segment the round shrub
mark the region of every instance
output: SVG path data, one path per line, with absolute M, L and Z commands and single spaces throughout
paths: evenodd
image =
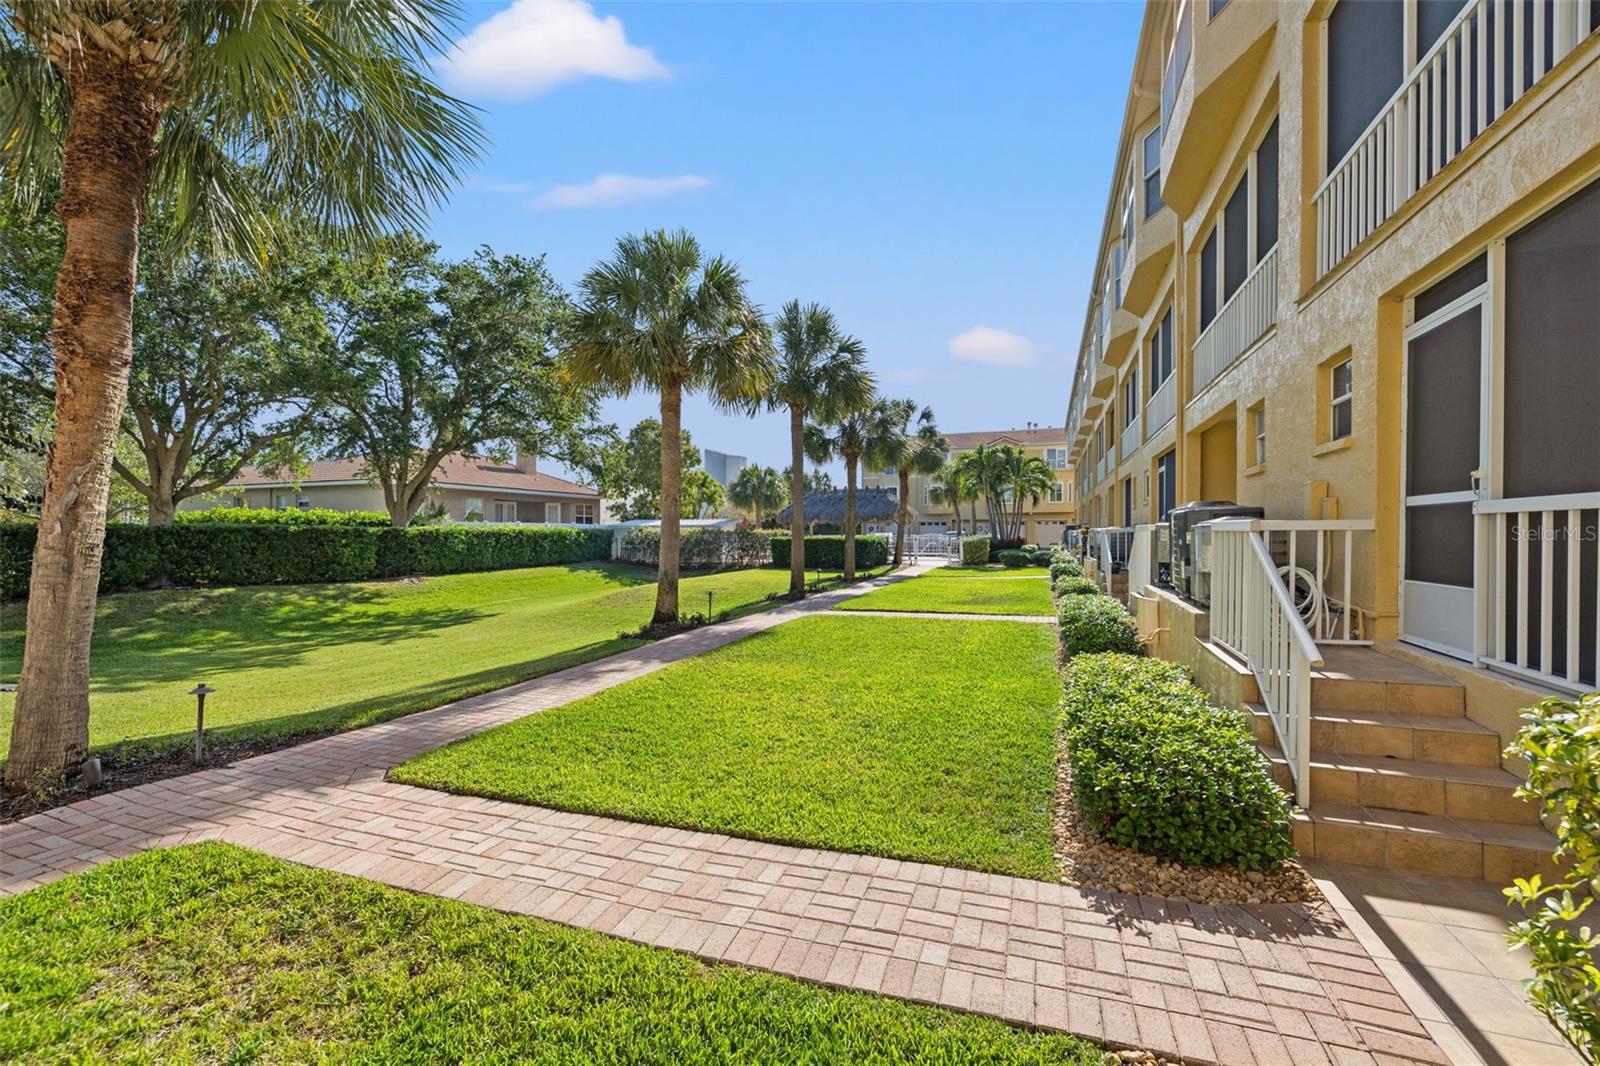
M 1107 595 L 1070 595 L 1061 600 L 1059 612 L 1060 640 L 1067 659 L 1084 653 L 1118 652 L 1135 655 L 1142 654 L 1142 649 L 1134 620 L 1117 600 Z
M 1081 565 L 1075 560 L 1070 557 L 1059 557 L 1049 564 L 1049 571 L 1052 581 L 1056 581 L 1063 577 L 1080 577 L 1084 575 Z
M 1028 566 L 1032 561 L 1030 553 L 1020 550 L 1002 550 L 996 554 L 996 560 L 1007 568 L 1020 568 Z
M 1159 660 L 1112 654 L 1079 656 L 1067 672 L 1063 702 L 1063 727 L 1075 798 L 1084 817 L 1107 840 L 1176 861 L 1201 864 L 1233 863 L 1246 869 L 1269 869 L 1294 855 L 1287 797 L 1273 782 L 1252 733 L 1238 713 L 1214 707 L 1178 666 Z
M 1034 548 L 1028 550 L 1031 566 L 1048 567 L 1054 560 L 1055 556 L 1053 550 L 1046 548 Z
M 1097 594 L 1101 591 L 1097 583 L 1091 579 L 1080 576 L 1064 575 L 1054 582 L 1054 591 L 1061 597 Z

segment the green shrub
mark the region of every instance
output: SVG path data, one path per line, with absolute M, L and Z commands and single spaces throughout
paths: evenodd
M 1573 701 L 1551 696 L 1521 715 L 1526 722 L 1505 754 L 1524 757 L 1529 766 L 1528 778 L 1517 795 L 1540 804 L 1544 823 L 1556 827 L 1555 860 L 1571 864 L 1561 879 L 1546 885 L 1540 875 L 1517 879 L 1504 895 L 1525 909 L 1527 917 L 1509 927 L 1508 941 L 1528 948 L 1534 976 L 1527 983 L 1529 998 L 1585 1060 L 1594 1062 L 1600 1047 L 1600 973 L 1593 962 L 1600 940 L 1588 924 L 1579 922 L 1593 901 L 1592 887 L 1600 874 L 1600 693 L 1591 693 Z
M 989 563 L 998 562 L 998 554 L 1003 551 L 1014 551 L 1023 549 L 1023 541 L 1019 538 L 991 538 L 989 548 Z
M 1098 584 L 1091 579 L 1082 576 L 1064 575 L 1053 583 L 1053 587 L 1056 594 L 1062 597 L 1099 594 L 1101 590 Z
M 1032 561 L 1030 553 L 1022 550 L 1002 550 L 996 554 L 996 561 L 1008 568 L 1022 568 L 1028 566 Z
M 1053 582 L 1063 577 L 1080 577 L 1084 575 L 1081 565 L 1074 559 L 1070 557 L 1058 557 L 1049 564 L 1049 573 Z
M 750 530 L 693 527 L 682 531 L 679 549 L 680 567 L 687 570 L 709 570 L 766 566 L 772 559 L 772 537 L 765 533 Z M 660 554 L 660 527 L 639 527 L 628 531 L 623 537 L 619 557 L 623 561 L 651 566 L 658 565 Z
M 1051 548 L 1037 548 L 1028 549 L 1031 566 L 1047 567 L 1054 561 L 1055 553 Z
M 960 545 L 961 551 L 961 564 L 969 566 L 979 566 L 988 565 L 990 554 L 990 538 L 986 536 L 971 536 L 962 538 Z
M 301 510 L 296 508 L 274 509 L 269 508 L 218 507 L 205 510 L 180 511 L 175 514 L 176 523 L 220 524 L 321 525 L 387 527 L 392 522 L 386 513 L 371 511 L 340 511 L 323 508 Z
M 842 570 L 844 557 L 844 537 L 840 535 L 809 535 L 804 538 L 805 552 L 805 565 L 807 569 Z M 855 537 L 855 562 L 857 569 L 872 569 L 886 565 L 889 557 L 889 540 L 886 536 L 868 534 Z M 790 564 L 792 542 L 788 532 L 771 537 L 771 559 L 773 566 L 786 569 Z
M 1058 618 L 1061 644 L 1067 659 L 1085 653 L 1118 652 L 1137 655 L 1143 653 L 1135 622 L 1120 602 L 1107 595 L 1071 595 L 1061 599 Z
M 286 522 L 212 523 L 184 520 L 166 528 L 117 523 L 107 526 L 100 584 L 103 594 L 163 585 L 216 586 L 335 582 L 422 573 L 447 573 L 550 565 L 610 558 L 610 530 L 563 527 L 472 525 L 415 527 L 403 530 L 354 524 L 326 524 Z M 17 600 L 26 596 L 36 529 L 32 524 L 0 524 L 0 597 Z
M 1117 653 L 1075 658 L 1066 673 L 1063 724 L 1074 793 L 1083 816 L 1106 840 L 1176 861 L 1200 864 L 1233 863 L 1247 869 L 1269 869 L 1294 855 L 1287 798 L 1273 782 L 1250 729 L 1239 714 L 1213 706 L 1177 665 Z

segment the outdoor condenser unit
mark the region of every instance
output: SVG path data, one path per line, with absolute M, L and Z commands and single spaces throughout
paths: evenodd
M 1209 587 L 1203 590 L 1197 589 L 1194 533 L 1196 525 L 1220 518 L 1264 518 L 1264 511 L 1261 507 L 1243 506 L 1227 501 L 1202 501 L 1175 508 L 1169 515 L 1172 585 L 1179 594 L 1202 605 L 1209 605 Z

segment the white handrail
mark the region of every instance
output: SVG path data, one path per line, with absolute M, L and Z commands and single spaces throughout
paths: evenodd
M 1311 669 L 1324 663 L 1316 644 L 1300 616 L 1260 535 L 1248 521 L 1218 521 L 1211 523 L 1213 537 L 1210 618 L 1210 636 L 1248 663 L 1292 774 L 1297 804 L 1308 809 L 1311 803 L 1310 746 L 1311 701 Z
M 1190 396 L 1196 396 L 1276 324 L 1278 292 L 1277 249 L 1275 245 L 1253 269 L 1197 338 L 1193 347 L 1194 376 Z

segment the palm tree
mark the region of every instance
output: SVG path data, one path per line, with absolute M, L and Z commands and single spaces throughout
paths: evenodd
M 974 449 L 962 453 L 953 460 L 964 489 L 963 498 L 969 503 L 971 527 L 974 536 L 978 533 L 978 522 L 977 501 L 984 496 L 984 474 L 987 458 L 987 446 L 981 443 Z M 994 529 L 992 513 L 990 530 Z
M 791 451 L 791 542 L 790 595 L 801 596 L 805 587 L 804 533 L 805 463 L 805 431 L 808 415 L 826 423 L 868 405 L 874 393 L 874 381 L 865 364 L 865 347 L 858 339 L 841 333 L 832 311 L 815 303 L 803 305 L 797 300 L 790 300 L 772 323 L 779 353 L 778 370 L 765 400 L 769 409 L 787 409 L 790 421 Z
M 1014 540 L 1023 538 L 1024 498 L 1028 500 L 1029 506 L 1035 506 L 1048 493 L 1055 482 L 1054 472 L 1040 456 L 1028 456 L 1019 449 L 1010 449 L 1015 454 L 1008 456 L 1007 477 L 1012 511 L 1009 517 L 1009 537 Z
M 772 467 L 753 464 L 743 467 L 728 490 L 728 498 L 733 505 L 752 514 L 754 526 L 760 527 L 764 514 L 782 506 L 785 498 L 786 489 L 778 472 Z
M 874 440 L 886 435 L 882 420 L 881 404 L 874 403 L 839 416 L 829 426 L 811 425 L 807 427 L 807 454 L 815 463 L 824 463 L 837 456 L 844 462 L 846 482 L 846 502 L 844 522 L 844 546 L 843 575 L 846 580 L 855 578 L 856 518 L 859 462 Z
M 932 474 L 944 464 L 949 446 L 937 429 L 931 408 L 918 409 L 914 400 L 898 400 L 880 401 L 879 417 L 882 421 L 882 434 L 876 436 L 868 453 L 868 462 L 880 469 L 896 469 L 899 507 L 893 565 L 897 567 L 902 564 L 906 531 L 911 515 L 909 503 L 909 482 L 912 474 Z
M 686 232 L 660 230 L 619 239 L 612 258 L 593 267 L 579 283 L 579 305 L 571 322 L 566 355 L 567 372 L 574 383 L 625 397 L 640 388 L 660 394 L 661 528 L 657 597 L 652 625 L 677 622 L 682 461 L 681 407 L 685 392 L 703 392 L 719 407 L 746 411 L 761 401 L 771 385 L 775 369 L 769 332 L 759 310 L 746 296 L 745 281 L 735 264 L 721 256 L 706 259 L 697 241 Z
M 10 0 L 0 18 L 0 175 L 9 194 L 31 210 L 58 187 L 54 208 L 66 228 L 66 249 L 57 277 L 51 337 L 55 356 L 55 436 L 49 452 L 6 779 L 8 787 L 26 789 L 81 762 L 87 755 L 89 656 L 115 438 L 130 379 L 133 299 L 141 223 L 152 195 L 170 203 L 182 238 L 203 251 L 263 262 L 282 233 L 283 204 L 304 224 L 340 229 L 356 245 L 399 227 L 419 226 L 477 153 L 483 134 L 472 110 L 431 84 L 428 67 L 448 46 L 455 12 L 448 0 L 372 0 L 359 6 L 286 0 L 275 3 L 190 3 L 179 0 Z
M 955 525 L 955 532 L 958 537 L 962 535 L 962 519 L 959 505 L 967 499 L 969 483 L 966 471 L 961 466 L 958 461 L 952 460 L 944 464 L 934 475 L 929 487 L 930 500 L 934 503 L 952 508 Z

